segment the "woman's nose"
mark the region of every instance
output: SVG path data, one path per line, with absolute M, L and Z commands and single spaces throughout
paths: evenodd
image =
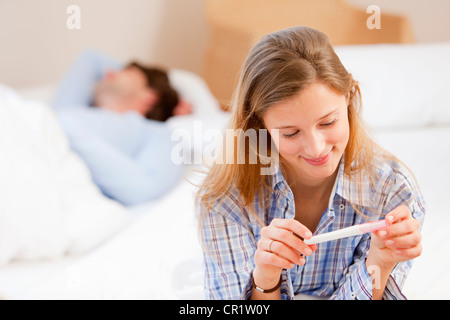
M 316 133 L 312 133 L 305 139 L 304 152 L 303 156 L 309 159 L 316 159 L 321 157 L 324 156 L 325 148 L 325 141 L 321 135 Z

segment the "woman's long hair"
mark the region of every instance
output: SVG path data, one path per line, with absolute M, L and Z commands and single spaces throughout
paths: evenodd
M 266 35 L 250 51 L 242 68 L 238 84 L 232 100 L 230 121 L 228 127 L 235 130 L 240 129 L 241 134 L 249 129 L 264 129 L 263 116 L 268 109 L 275 104 L 297 95 L 302 90 L 312 83 L 317 81 L 329 86 L 348 98 L 349 140 L 344 153 L 344 175 L 358 186 L 365 181 L 376 182 L 377 172 L 374 167 L 374 150 L 379 147 L 370 139 L 361 117 L 361 96 L 358 83 L 345 68 L 336 54 L 329 39 L 323 32 L 304 26 L 299 26 L 286 29 Z M 262 219 L 255 211 L 252 205 L 257 197 L 261 206 L 271 191 L 271 176 L 261 174 L 261 170 L 265 165 L 258 158 L 257 163 L 231 164 L 212 164 L 196 195 L 196 203 L 200 212 L 200 223 L 211 208 L 215 206 L 232 188 L 239 192 L 242 207 L 250 211 L 262 224 Z M 247 160 L 252 152 L 259 152 L 255 149 L 238 145 L 246 140 L 238 138 L 235 150 L 245 150 Z M 283 175 L 287 171 L 281 155 L 279 165 Z M 268 143 L 268 153 L 275 152 Z

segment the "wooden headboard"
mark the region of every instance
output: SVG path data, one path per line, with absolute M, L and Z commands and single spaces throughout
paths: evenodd
M 381 13 L 381 29 L 369 29 L 366 22 L 372 14 L 360 9 L 355 8 L 342 0 L 206 0 L 206 15 L 210 30 L 209 40 L 206 50 L 203 68 L 203 75 L 213 93 L 219 101 L 223 109 L 228 109 L 232 94 L 237 82 L 240 69 L 247 54 L 254 43 L 265 34 L 278 30 L 297 25 L 306 25 L 320 30 L 326 33 L 334 45 L 382 43 L 409 43 L 414 41 L 408 18 L 401 16 Z

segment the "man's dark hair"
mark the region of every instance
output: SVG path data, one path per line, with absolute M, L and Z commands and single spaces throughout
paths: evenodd
M 132 62 L 127 65 L 127 68 L 132 67 L 138 68 L 145 76 L 147 80 L 147 86 L 156 91 L 159 97 L 154 106 L 145 116 L 148 119 L 160 121 L 165 121 L 173 115 L 173 111 L 179 101 L 178 93 L 172 88 L 166 71 L 162 69 L 153 67 L 147 67 L 136 62 Z

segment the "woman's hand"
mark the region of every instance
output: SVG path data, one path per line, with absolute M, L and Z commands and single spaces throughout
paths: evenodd
M 380 267 L 394 267 L 396 263 L 410 260 L 419 256 L 422 252 L 421 237 L 419 230 L 420 224 L 417 220 L 413 218 L 410 212 L 406 206 L 399 206 L 387 214 L 386 217 L 390 225 L 388 227 L 378 230 L 372 234 L 371 242 L 368 259 L 370 258 L 370 264 L 374 264 Z
M 306 261 L 304 256 L 309 256 L 317 249 L 317 245 L 306 245 L 298 236 L 307 239 L 311 238 L 312 234 L 310 230 L 295 219 L 273 219 L 269 226 L 262 228 L 261 233 L 261 237 L 258 242 L 257 249 L 254 256 L 256 266 L 253 275 L 255 282 L 258 286 L 268 290 L 273 287 L 278 283 L 282 269 L 288 269 L 293 268 L 295 264 L 304 265 Z

